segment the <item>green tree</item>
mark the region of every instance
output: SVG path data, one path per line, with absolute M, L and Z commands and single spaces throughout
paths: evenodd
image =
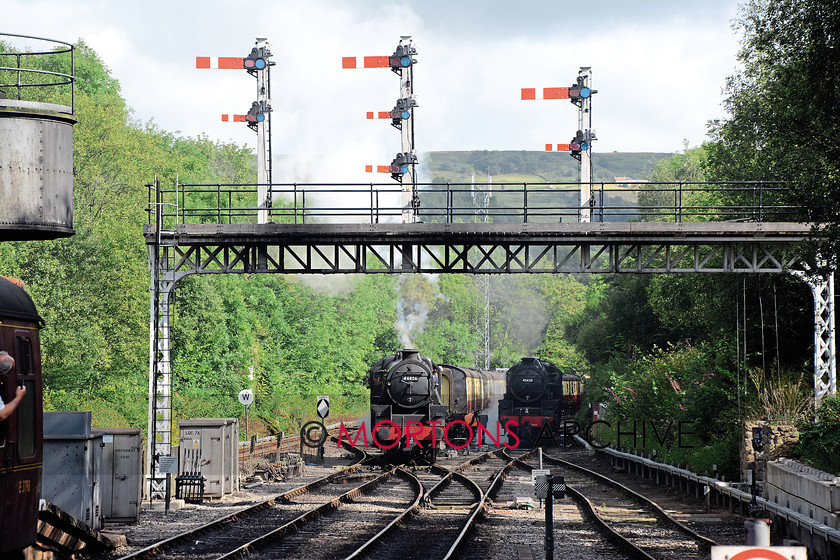
M 817 413 L 820 423 L 812 423 L 800 428 L 800 439 L 797 450 L 802 459 L 820 469 L 840 476 L 840 397 L 834 396 L 824 399 Z
M 743 5 L 736 26 L 743 34 L 739 60 L 744 68 L 727 81 L 725 106 L 729 114 L 728 118 L 711 123 L 712 142 L 709 152 L 709 167 L 713 178 L 737 180 L 779 180 L 792 182 L 792 196 L 786 200 L 790 204 L 806 207 L 807 213 L 799 216 L 823 228 L 828 237 L 815 244 L 814 249 L 832 266 L 836 264 L 840 234 L 840 75 L 840 7 L 835 0 L 750 0 Z

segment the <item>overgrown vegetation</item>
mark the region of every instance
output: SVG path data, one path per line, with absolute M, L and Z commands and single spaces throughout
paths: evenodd
M 840 397 L 835 396 L 824 399 L 817 413 L 819 424 L 810 424 L 800 429 L 800 440 L 797 450 L 803 460 L 817 468 L 836 475 L 840 474 L 840 425 Z
M 592 387 L 603 385 L 604 394 L 591 396 L 608 402 L 613 415 L 626 423 L 635 417 L 650 415 L 659 423 L 664 418 L 685 418 L 696 422 L 699 447 L 692 450 L 670 447 L 664 453 L 703 472 L 709 457 L 730 471 L 723 474 L 735 476 L 738 422 L 747 418 L 799 424 L 804 434 L 799 453 L 837 474 L 840 444 L 830 436 L 835 399 L 828 399 L 821 410 L 819 425 L 813 424 L 812 351 L 812 302 L 806 286 L 798 280 L 786 276 L 737 278 L 712 276 L 660 276 L 651 279 L 621 278 L 609 280 L 599 305 L 588 307 L 583 320 L 571 330 L 579 347 L 592 362 Z M 840 51 L 837 47 L 839 14 L 836 3 L 817 0 L 750 0 L 743 5 L 736 25 L 742 33 L 741 70 L 727 81 L 725 105 L 730 117 L 711 123 L 710 141 L 659 164 L 652 175 L 654 181 L 792 180 L 789 198 L 768 194 L 769 199 L 806 210 L 797 217 L 817 223 L 828 235 L 814 240 L 812 262 L 825 270 L 836 265 L 838 236 L 838 172 L 840 81 Z M 657 220 L 655 208 L 668 204 L 658 192 L 641 194 L 639 204 L 650 209 L 651 220 Z M 716 195 L 699 190 L 691 193 L 687 203 L 702 208 Z M 735 206 L 744 202 L 749 193 L 732 193 L 716 202 Z

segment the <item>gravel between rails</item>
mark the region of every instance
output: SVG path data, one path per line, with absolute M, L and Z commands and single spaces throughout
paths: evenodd
M 710 503 L 707 511 L 704 501 L 688 494 L 683 493 L 674 488 L 657 484 L 653 481 L 622 471 L 617 471 L 600 459 L 591 451 L 570 448 L 565 450 L 551 449 L 547 453 L 605 475 L 641 494 L 650 498 L 676 519 L 698 533 L 715 541 L 720 545 L 742 546 L 746 539 L 744 525 L 745 517 L 731 512 L 725 507 Z
M 545 510 L 536 508 L 517 509 L 516 498 L 533 498 L 530 471 L 517 466 L 509 473 L 484 519 L 480 522 L 460 557 L 467 560 L 508 559 L 520 558 L 526 551 L 534 559 L 545 559 Z M 583 518 L 575 504 L 570 499 L 554 500 L 553 508 L 555 545 L 554 550 L 555 558 L 569 558 L 577 560 L 615 560 L 626 558 L 609 543 Z
M 342 468 L 352 462 L 345 453 L 328 446 L 324 466 L 306 466 L 302 476 L 284 482 L 264 484 L 251 489 L 244 489 L 222 499 L 190 506 L 168 515 L 157 511 L 143 511 L 138 525 L 107 527 L 108 531 L 125 535 L 129 544 L 109 554 L 81 556 L 91 560 L 112 560 L 166 538 L 280 494 Z M 530 473 L 516 468 L 510 474 L 484 519 L 479 524 L 460 556 L 467 559 L 486 560 L 517 559 L 521 547 L 529 551 L 534 559 L 544 559 L 544 509 L 515 509 L 515 497 L 533 497 Z M 703 502 L 670 488 L 661 486 L 626 473 L 617 473 L 588 452 L 567 450 L 547 450 L 547 452 L 605 474 L 651 498 L 682 522 L 722 544 L 742 545 L 745 541 L 743 525 L 744 518 L 712 504 L 708 513 Z M 555 534 L 555 558 L 596 559 L 612 560 L 620 557 L 581 516 L 573 502 L 567 498 L 554 504 Z M 461 456 L 447 460 L 448 466 L 463 462 L 468 457 Z M 416 557 L 423 557 L 419 549 Z

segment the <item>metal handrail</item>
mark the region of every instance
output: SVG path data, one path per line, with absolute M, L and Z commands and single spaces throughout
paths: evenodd
M 802 207 L 785 203 L 788 186 L 785 182 L 751 181 L 743 182 L 590 183 L 592 195 L 588 207 L 593 222 L 638 220 L 675 222 L 705 220 L 794 221 L 802 219 L 804 212 Z M 451 183 L 422 183 L 417 185 L 420 205 L 415 214 L 420 222 L 461 223 L 475 221 L 476 210 L 471 197 L 476 188 L 490 189 L 495 202 L 486 209 L 490 220 L 522 223 L 575 222 L 581 212 L 578 183 L 496 183 L 489 185 Z M 385 223 L 400 222 L 403 212 L 400 185 L 365 183 L 276 183 L 267 186 L 276 204 L 270 210 L 270 221 L 278 223 Z M 171 201 L 177 209 L 159 214 L 167 230 L 182 224 L 239 224 L 256 223 L 258 208 L 256 198 L 257 184 L 177 184 L 171 189 L 159 187 L 158 197 L 150 196 L 150 200 Z M 712 195 L 717 200 L 709 200 L 700 195 Z M 150 211 L 150 224 L 155 214 Z
M 67 46 L 67 48 L 56 47 L 52 50 L 42 51 L 22 51 L 0 52 L 0 56 L 15 56 L 17 64 L 13 67 L 0 66 L 0 71 L 8 71 L 17 73 L 17 80 L 13 83 L 0 83 L 0 87 L 15 88 L 17 92 L 17 100 L 21 101 L 22 93 L 25 88 L 43 88 L 70 85 L 71 95 L 71 101 L 70 106 L 71 114 L 75 115 L 75 45 L 64 41 L 34 36 L 8 33 L 0 33 L 0 38 L 7 37 L 14 37 L 48 42 Z M 24 57 L 41 56 L 57 56 L 70 53 L 71 70 L 69 74 L 55 71 L 41 70 L 30 68 L 22 68 L 21 61 Z M 25 83 L 22 77 L 30 75 L 42 75 L 55 76 L 57 81 L 49 82 L 39 82 Z

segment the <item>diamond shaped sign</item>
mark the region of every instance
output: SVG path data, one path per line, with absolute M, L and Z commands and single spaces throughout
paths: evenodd
M 317 399 L 316 411 L 319 418 L 324 419 L 329 416 L 329 396 L 318 396 Z

